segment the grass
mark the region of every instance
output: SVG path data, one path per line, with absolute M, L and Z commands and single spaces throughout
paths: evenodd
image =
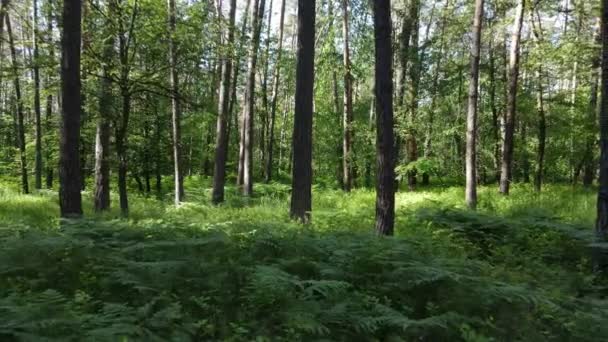
M 77 222 L 59 221 L 56 193 L 47 191 L 23 197 L 7 186 L 0 196 L 0 340 L 161 340 L 292 341 L 296 340 L 377 341 L 516 341 L 608 341 L 608 311 L 606 278 L 592 272 L 588 245 L 592 240 L 595 192 L 558 185 L 548 185 L 542 194 L 534 194 L 528 185 L 516 185 L 510 197 L 499 197 L 494 186 L 481 188 L 479 210 L 475 213 L 463 209 L 463 189 L 459 187 L 421 189 L 414 193 L 405 192 L 397 194 L 396 238 L 379 238 L 373 235 L 374 191 L 361 189 L 348 194 L 328 189 L 314 188 L 313 224 L 303 227 L 288 220 L 289 187 L 281 184 L 257 185 L 255 198 L 243 199 L 230 187 L 227 202 L 217 208 L 209 203 L 208 180 L 193 178 L 186 182 L 188 202 L 176 209 L 166 200 L 132 194 L 129 220 L 121 219 L 116 209 L 102 215 L 92 214 L 90 193 L 84 193 L 85 219 Z

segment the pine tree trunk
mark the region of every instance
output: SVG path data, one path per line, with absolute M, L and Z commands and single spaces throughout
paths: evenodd
M 35 188 L 38 190 L 42 188 L 42 171 L 43 167 L 42 150 L 42 135 L 41 112 L 40 78 L 40 67 L 39 65 L 40 61 L 38 43 L 39 39 L 38 18 L 38 0 L 33 0 L 33 30 L 34 34 L 33 39 L 33 64 L 34 86 L 34 100 L 35 122 Z
M 81 185 L 80 152 L 79 146 L 81 105 L 80 60 L 81 34 L 81 0 L 63 0 L 63 7 L 61 81 L 62 105 L 62 119 L 60 145 L 60 164 L 59 173 L 60 187 L 59 192 L 61 217 L 78 217 L 82 215 Z
M 411 10 L 410 8 L 411 25 L 410 70 L 409 69 L 410 86 L 408 94 L 409 110 L 409 130 L 406 137 L 406 152 L 409 163 L 415 163 L 418 159 L 418 153 L 417 132 L 414 127 L 417 119 L 418 111 L 418 98 L 420 79 L 420 67 L 419 34 L 419 19 L 420 5 L 419 0 L 413 0 Z M 408 187 L 409 191 L 415 191 L 417 184 L 417 170 L 413 167 L 408 173 Z
M 343 121 L 343 168 L 342 172 L 343 176 L 343 189 L 347 192 L 351 191 L 353 179 L 353 170 L 352 163 L 353 155 L 352 146 L 353 124 L 353 111 L 352 88 L 352 81 L 349 38 L 349 23 L 348 6 L 349 0 L 342 0 L 343 22 L 343 37 L 344 41 L 343 52 L 344 74 Z
M 393 94 L 392 43 L 391 39 L 392 31 L 390 0 L 377 0 L 373 2 L 375 46 L 375 86 L 376 110 L 376 147 L 377 151 L 376 216 L 375 231 L 381 235 L 393 235 L 394 231 L 395 205 L 394 132 L 393 109 Z
M 226 164 L 228 153 L 229 136 L 228 135 L 229 110 L 232 70 L 233 65 L 232 62 L 235 55 L 231 48 L 231 53 L 227 54 L 223 60 L 221 85 L 219 93 L 219 102 L 217 126 L 216 137 L 216 144 L 212 198 L 212 203 L 218 204 L 224 201 L 224 191 L 226 171 Z M 230 0 L 230 6 L 228 36 L 226 40 L 226 44 L 231 47 L 234 42 L 236 10 L 236 0 Z
M 514 136 L 517 107 L 517 96 L 519 72 L 520 48 L 521 33 L 525 6 L 525 0 L 519 0 L 514 25 L 510 50 L 509 69 L 509 79 L 507 105 L 507 110 L 505 118 L 505 128 L 502 155 L 500 187 L 499 191 L 502 195 L 508 195 L 512 178 L 514 142 Z
M 543 180 L 546 140 L 546 118 L 544 106 L 543 70 L 542 63 L 539 63 L 535 71 L 537 83 L 537 93 L 536 98 L 537 102 L 538 124 L 538 141 L 537 162 L 534 183 L 534 188 L 536 192 L 541 192 Z M 539 15 L 537 25 L 534 25 L 533 30 L 535 41 L 538 47 L 540 47 L 540 43 L 543 38 L 542 23 Z M 534 19 L 532 21 L 534 24 Z
M 169 43 L 170 86 L 171 86 L 172 129 L 173 147 L 174 179 L 174 201 L 176 206 L 180 205 L 184 198 L 184 191 L 183 182 L 181 128 L 181 110 L 178 96 L 179 92 L 179 82 L 177 70 L 177 56 L 175 36 L 176 26 L 176 15 L 175 0 L 168 0 L 169 32 L 170 36 Z
M 475 210 L 477 206 L 477 165 L 476 161 L 477 157 L 477 125 L 479 70 L 482 26 L 484 11 L 484 0 L 476 0 L 475 7 L 475 14 L 473 22 L 472 31 L 473 39 L 471 47 L 471 58 L 467 119 L 466 144 L 466 183 L 465 196 L 466 204 L 469 209 Z
M 48 9 L 47 16 L 47 27 L 46 32 L 49 51 L 49 58 L 53 63 L 55 60 L 55 53 L 53 37 L 53 0 L 48 0 L 47 5 Z M 51 119 L 53 110 L 53 96 L 50 90 L 52 87 L 52 80 L 51 75 L 54 73 L 48 72 L 46 80 L 46 88 L 48 92 L 46 100 L 45 127 L 47 134 L 51 131 L 52 127 Z M 47 148 L 45 157 L 46 161 L 46 185 L 47 189 L 53 189 L 53 181 L 55 165 L 50 162 L 51 156 L 51 149 Z
M 294 219 L 307 224 L 311 219 L 312 202 L 312 138 L 313 116 L 314 80 L 315 32 L 315 0 L 298 0 L 298 40 L 294 123 L 292 151 L 293 149 L 293 167 L 290 216 Z
M 600 137 L 599 184 L 597 207 L 596 231 L 597 237 L 600 241 L 605 241 L 608 237 L 608 0 L 602 0 L 602 14 L 601 21 L 602 41 L 601 76 L 601 87 L 600 91 L 601 95 L 599 118 Z
M 274 149 L 274 141 L 275 143 L 274 134 L 275 128 L 278 97 L 281 72 L 281 64 L 283 44 L 284 34 L 284 24 L 286 0 L 282 0 L 279 28 L 279 36 L 278 41 L 276 65 L 275 65 L 273 85 L 270 114 L 270 120 L 268 136 L 268 149 L 265 169 L 266 167 L 265 176 L 265 182 L 269 183 L 272 179 Z

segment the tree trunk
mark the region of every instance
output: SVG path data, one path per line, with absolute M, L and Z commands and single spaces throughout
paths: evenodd
M 419 0 L 413 0 L 410 12 L 412 33 L 411 34 L 410 63 L 409 78 L 410 76 L 409 101 L 409 126 L 406 138 L 406 152 L 409 163 L 415 163 L 418 159 L 418 155 L 417 132 L 414 127 L 416 122 L 418 109 L 418 98 L 420 79 L 420 67 L 419 34 L 419 26 L 420 5 Z M 417 184 L 417 170 L 413 167 L 408 173 L 408 187 L 409 191 L 414 191 Z
M 81 103 L 80 62 L 81 32 L 81 0 L 63 0 L 63 7 L 61 80 L 62 106 L 62 119 L 60 145 L 60 170 L 59 174 L 60 184 L 59 194 L 61 217 L 80 217 L 82 213 L 80 155 L 79 143 L 80 129 Z
M 242 117 L 243 128 L 241 145 L 242 155 L 240 159 L 243 165 L 238 168 L 242 170 L 242 181 L 243 179 L 242 192 L 244 196 L 251 196 L 253 191 L 253 135 L 254 121 L 255 99 L 255 81 L 258 53 L 260 43 L 261 29 L 264 14 L 265 0 L 260 0 L 256 0 L 252 18 L 253 30 L 253 35 L 251 43 L 251 48 L 249 53 L 247 86 L 245 96 L 245 104 Z
M 281 64 L 284 33 L 284 23 L 286 0 L 282 0 L 279 28 L 279 33 L 276 63 L 274 73 L 272 96 L 271 102 L 269 131 L 268 134 L 268 150 L 265 168 L 266 168 L 265 177 L 265 182 L 268 183 L 272 180 L 272 176 L 274 148 L 274 135 L 279 88 L 281 72 Z
M 608 237 L 608 0 L 602 0 L 602 15 L 601 19 L 602 43 L 601 74 L 601 96 L 599 116 L 600 140 L 600 152 L 599 169 L 600 173 L 599 178 L 599 186 L 597 206 L 596 235 L 600 241 L 605 241 Z
M 51 119 L 53 110 L 53 96 L 50 90 L 53 82 L 51 76 L 54 72 L 49 72 L 46 79 L 46 88 L 48 93 L 46 101 L 45 127 L 47 134 L 51 131 L 52 127 Z M 47 7 L 48 7 L 47 18 L 47 42 L 49 45 L 49 56 L 51 61 L 55 62 L 55 53 L 53 37 L 53 4 L 52 0 L 48 0 Z M 55 165 L 50 162 L 51 156 L 51 149 L 47 147 L 45 156 L 46 162 L 46 185 L 47 189 L 52 189 Z
M 505 128 L 502 155 L 501 175 L 499 192 L 504 195 L 508 195 L 512 178 L 512 168 L 514 145 L 514 135 L 517 106 L 517 96 L 519 72 L 520 48 L 521 33 L 525 6 L 525 0 L 519 0 L 515 20 L 510 50 L 509 69 L 509 79 L 507 105 L 507 110 L 505 120 Z
M 40 63 L 38 43 L 39 39 L 38 18 L 38 0 L 33 0 L 33 60 L 34 90 L 34 100 L 35 122 L 35 188 L 39 190 L 42 188 L 42 135 L 41 112 L 40 78 L 40 68 L 39 63 Z
M 311 219 L 312 201 L 312 138 L 313 116 L 314 80 L 315 32 L 315 0 L 298 0 L 298 41 L 297 58 L 294 124 L 292 149 L 293 153 L 293 167 L 290 216 L 294 219 L 307 224 Z
M 536 192 L 540 192 L 542 187 L 544 168 L 546 137 L 546 119 L 544 107 L 543 70 L 542 63 L 539 63 L 536 69 L 537 91 L 537 97 L 536 95 L 537 102 L 538 124 L 538 141 L 537 162 L 534 183 L 534 188 Z M 533 25 L 533 31 L 535 40 L 538 47 L 540 47 L 540 43 L 543 38 L 542 23 L 539 15 L 538 18 L 537 25 Z M 532 23 L 534 24 L 534 18 L 532 18 Z
M 352 147 L 353 123 L 352 81 L 349 38 L 349 23 L 348 6 L 349 0 L 342 0 L 343 20 L 343 38 L 344 42 L 343 47 L 344 78 L 343 117 L 343 168 L 342 172 L 343 176 L 343 189 L 347 192 L 351 191 L 353 179 L 353 169 L 352 165 L 353 155 Z
M 472 31 L 473 39 L 471 47 L 470 76 L 468 100 L 467 122 L 466 141 L 466 183 L 465 196 L 466 204 L 469 209 L 475 210 L 477 206 L 477 165 L 476 161 L 477 151 L 477 123 L 478 101 L 479 68 L 480 60 L 481 36 L 484 11 L 484 0 L 476 0 L 475 7 L 475 14 L 473 22 Z
M 21 179 L 22 191 L 25 195 L 29 193 L 29 189 L 27 169 L 26 149 L 25 134 L 23 101 L 21 91 L 19 73 L 19 68 L 13 34 L 11 22 L 9 14 L 5 12 L 5 19 L 11 57 L 12 63 L 13 82 L 17 106 L 16 116 L 17 122 L 17 130 L 16 134 L 18 147 L 19 151 L 20 161 Z
M 394 135 L 393 108 L 393 94 L 392 43 L 391 39 L 392 31 L 390 0 L 377 0 L 373 2 L 375 46 L 375 80 L 376 120 L 377 177 L 376 188 L 376 216 L 375 231 L 381 235 L 393 235 L 394 231 L 395 205 Z
M 229 109 L 230 97 L 230 85 L 232 74 L 232 62 L 234 55 L 232 48 L 230 48 L 230 53 L 224 57 L 222 71 L 222 78 L 219 97 L 219 102 L 217 126 L 213 185 L 212 196 L 212 203 L 218 204 L 224 201 L 224 191 L 226 171 L 226 164 L 228 153 L 229 136 L 228 135 Z M 235 30 L 236 6 L 236 0 L 231 0 L 230 8 L 228 34 L 226 45 L 231 47 L 234 42 Z
M 184 193 L 182 169 L 181 140 L 181 110 L 178 96 L 179 92 L 179 82 L 177 70 L 177 58 L 175 34 L 176 28 L 176 15 L 175 0 L 168 0 L 169 32 L 170 36 L 169 43 L 170 87 L 171 85 L 172 119 L 173 159 L 174 163 L 174 201 L 176 206 L 180 205 L 184 198 Z
M 95 181 L 94 208 L 96 212 L 107 211 L 110 207 L 110 133 L 112 116 L 112 83 L 110 65 L 114 56 L 114 46 L 115 40 L 111 28 L 111 23 L 109 20 L 106 24 L 105 37 L 103 56 L 104 62 L 102 68 L 102 75 L 100 87 L 99 102 L 99 115 L 96 130 L 95 161 Z M 109 5 L 108 15 L 112 18 L 115 14 L 115 2 L 111 1 Z
M 592 62 L 590 98 L 589 103 L 587 125 L 589 128 L 589 132 L 597 130 L 594 121 L 597 120 L 598 96 L 600 77 L 601 54 L 597 53 Z M 594 133 L 587 136 L 586 142 L 585 163 L 583 171 L 583 183 L 584 187 L 588 188 L 592 186 L 594 180 L 597 167 L 594 156 L 594 147 L 596 142 Z M 595 39 L 599 46 L 601 43 L 601 33 L 597 31 Z
M 273 0 L 270 0 L 266 30 L 266 39 L 263 58 L 264 62 L 262 73 L 262 105 L 263 109 L 260 113 L 261 121 L 261 126 L 259 130 L 260 134 L 259 143 L 261 155 L 260 161 L 262 166 L 262 170 L 265 178 L 265 168 L 267 155 L 266 154 L 266 142 L 268 130 L 270 109 L 269 106 L 268 87 L 269 69 L 270 63 L 269 59 L 270 55 L 271 27 L 272 22 Z

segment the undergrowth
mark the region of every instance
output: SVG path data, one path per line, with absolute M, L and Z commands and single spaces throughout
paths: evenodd
M 132 208 L 129 220 L 121 219 L 116 211 L 96 217 L 87 206 L 85 220 L 60 222 L 54 192 L 26 196 L 18 195 L 11 190 L 0 191 L 0 341 L 80 340 L 107 341 L 189 341 L 194 340 L 265 341 L 608 341 L 608 306 L 605 280 L 591 272 L 589 250 L 593 193 L 560 186 L 549 186 L 543 195 L 536 195 L 524 187 L 517 187 L 508 199 L 494 194 L 495 189 L 482 189 L 479 213 L 462 210 L 462 188 L 432 189 L 398 195 L 396 238 L 380 238 L 372 234 L 374 214 L 374 192 L 362 189 L 347 195 L 335 190 L 315 189 L 312 225 L 302 227 L 287 218 L 289 186 L 277 184 L 257 187 L 255 198 L 244 199 L 228 188 L 228 202 L 217 208 L 208 203 L 207 183 L 192 179 L 187 184 L 189 202 L 177 209 L 163 201 L 141 195 L 131 196 Z M 90 194 L 85 194 L 85 203 L 90 202 Z

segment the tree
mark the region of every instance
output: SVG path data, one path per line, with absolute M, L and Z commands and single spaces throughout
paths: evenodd
M 537 162 L 534 183 L 535 192 L 540 192 L 542 187 L 544 170 L 544 166 L 546 143 L 546 126 L 547 128 L 544 102 L 543 69 L 542 63 L 539 63 L 535 71 L 537 86 L 537 93 L 536 98 L 537 102 L 538 124 L 538 143 Z M 542 22 L 539 15 L 537 15 L 537 23 L 536 25 L 533 13 L 531 22 L 533 26 L 534 40 L 539 48 L 543 39 Z
M 343 189 L 347 192 L 351 191 L 353 179 L 353 170 L 352 163 L 354 158 L 352 149 L 353 121 L 352 79 L 350 53 L 349 30 L 349 5 L 349 0 L 342 0 L 343 20 L 343 38 L 344 42 L 343 49 L 344 76 L 343 119 Z
M 605 242 L 608 237 L 608 0 L 602 0 L 601 21 L 602 52 L 601 65 L 601 95 L 599 115 L 600 140 L 599 179 L 599 185 L 597 206 L 596 232 L 598 239 Z
M 63 18 L 62 37 L 61 89 L 62 101 L 62 120 L 60 146 L 60 162 L 59 175 L 60 185 L 59 194 L 61 217 L 78 217 L 82 215 L 81 185 L 80 153 L 79 144 L 81 108 L 80 60 L 81 36 L 82 31 L 81 24 L 81 0 L 63 0 L 62 20 Z
M 176 28 L 176 15 L 175 0 L 168 0 L 169 36 L 169 55 L 171 94 L 172 127 L 173 147 L 174 175 L 174 200 L 176 207 L 183 201 L 184 195 L 182 162 L 181 133 L 181 110 L 179 100 L 179 80 L 177 68 L 177 57 L 175 32 Z
M 298 0 L 298 37 L 295 106 L 293 141 L 292 145 L 293 153 L 293 166 L 291 200 L 291 217 L 303 223 L 309 223 L 311 216 L 312 202 L 312 138 L 314 82 L 315 30 L 315 0 Z
M 38 0 L 33 0 L 33 50 L 33 66 L 34 88 L 34 101 L 35 123 L 35 188 L 39 190 L 42 186 L 42 136 L 41 109 L 40 80 L 40 65 L 39 42 L 38 13 Z
M 505 125 L 502 155 L 500 187 L 499 192 L 504 195 L 508 195 L 511 181 L 512 181 L 512 169 L 514 145 L 514 136 L 517 107 L 517 99 L 518 83 L 520 63 L 520 44 L 525 5 L 525 0 L 519 0 L 516 13 L 511 41 L 509 61 L 509 68 L 507 108 L 505 119 Z
M 373 2 L 374 22 L 375 50 L 375 80 L 376 128 L 377 177 L 376 188 L 376 221 L 375 228 L 377 233 L 381 235 L 393 235 L 394 231 L 395 203 L 394 137 L 393 108 L 393 91 L 392 46 L 391 37 L 392 33 L 391 12 L 391 0 L 377 0 Z
M 477 164 L 476 160 L 477 152 L 477 122 L 478 100 L 478 88 L 482 24 L 484 0 L 476 0 L 475 5 L 475 11 L 472 28 L 472 33 L 473 39 L 471 45 L 470 70 L 469 92 L 468 99 L 467 121 L 466 142 L 466 179 L 465 198 L 468 209 L 476 209 L 477 203 Z
M 242 175 L 242 193 L 246 196 L 251 196 L 253 191 L 253 138 L 255 99 L 255 80 L 258 55 L 263 17 L 264 17 L 265 0 L 256 0 L 254 3 L 254 8 L 252 15 L 253 35 L 249 52 L 248 67 L 247 83 L 245 91 L 245 104 L 243 108 L 242 121 L 242 130 L 240 146 L 239 167 L 239 179 Z
M 215 205 L 224 201 L 224 191 L 226 171 L 226 164 L 228 152 L 229 136 L 228 137 L 229 109 L 232 71 L 234 54 L 230 53 L 225 56 L 224 55 L 221 80 L 217 125 L 213 186 L 212 197 L 212 201 Z M 228 36 L 226 40 L 226 45 L 229 51 L 233 51 L 233 47 L 235 34 L 236 0 L 231 0 L 230 5 Z

